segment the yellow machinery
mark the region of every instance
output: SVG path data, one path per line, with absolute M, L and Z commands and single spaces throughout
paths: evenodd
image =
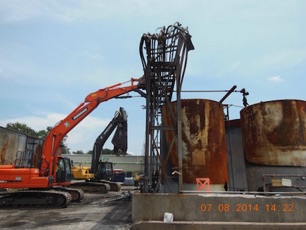
M 90 173 L 90 166 L 84 166 L 84 164 L 79 165 L 81 166 L 73 166 L 71 170 L 74 178 L 76 180 L 89 180 L 94 179 L 94 174 L 92 173 Z

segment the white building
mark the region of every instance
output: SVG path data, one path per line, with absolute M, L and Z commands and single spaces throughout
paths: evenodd
M 126 172 L 128 171 L 137 172 L 144 172 L 144 156 L 133 156 L 129 155 L 125 156 L 105 155 L 101 155 L 100 159 L 104 162 L 113 162 L 113 165 L 114 169 L 121 169 Z M 89 166 L 91 165 L 91 154 L 64 154 L 61 156 L 70 158 L 75 166 L 82 164 Z

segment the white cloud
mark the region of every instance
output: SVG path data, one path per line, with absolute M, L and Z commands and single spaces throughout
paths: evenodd
M 283 79 L 279 76 L 271 76 L 273 77 L 269 77 L 268 79 L 271 83 L 272 82 L 276 83 L 283 82 Z
M 23 21 L 39 17 L 49 18 L 55 20 L 64 22 L 87 21 L 105 19 L 107 18 L 132 17 L 136 15 L 143 15 L 147 17 L 157 14 L 158 15 L 168 13 L 168 9 L 163 7 L 158 7 L 154 10 L 152 10 L 152 5 L 151 1 L 136 0 L 124 1 L 126 0 L 108 1 L 93 0 L 89 1 L 88 0 L 68 1 L 47 1 L 29 0 L 25 3 L 21 0 L 13 0 L 9 1 L 0 1 L 0 23 L 14 22 Z M 183 10 L 182 4 L 178 4 L 178 0 L 172 0 L 167 3 L 172 6 L 172 11 Z M 164 3 L 161 0 L 160 4 Z
M 118 10 L 122 13 L 127 12 L 126 7 L 118 8 L 117 3 L 113 4 L 109 4 L 99 1 L 77 1 L 73 2 L 57 1 L 44 1 L 28 0 L 26 4 L 22 1 L 14 0 L 16 1 L 4 1 L 0 2 L 0 18 L 2 23 L 23 21 L 28 20 L 39 17 L 50 18 L 56 20 L 65 22 L 69 22 L 79 20 L 94 20 L 102 18 L 110 17 L 114 12 L 119 13 Z
M 90 51 L 86 50 L 84 53 L 84 55 L 85 57 L 90 59 L 97 60 L 103 59 L 103 56 L 102 55 L 98 53 L 94 53 Z
M 41 14 L 41 11 L 37 11 L 37 6 L 38 4 L 33 1 L 26 2 L 28 3 L 24 5 L 23 1 L 4 1 L 0 2 L 0 20 L 3 23 L 15 21 L 21 21 L 26 19 L 35 17 Z
M 239 70 L 241 68 L 242 64 L 242 62 L 238 61 L 233 61 L 235 62 L 229 63 L 229 70 L 230 72 Z

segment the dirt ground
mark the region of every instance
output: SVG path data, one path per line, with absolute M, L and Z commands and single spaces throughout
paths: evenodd
M 85 193 L 83 200 L 78 203 L 71 203 L 67 208 L 59 209 L 10 209 L 0 210 L 0 229 L 41 229 L 56 230 L 61 229 L 68 230 L 89 229 L 94 230 L 98 229 L 109 230 L 129 230 L 132 223 L 132 201 L 127 199 L 118 200 L 117 198 L 124 193 L 127 194 L 128 190 L 124 189 L 119 192 L 110 192 L 107 194 L 93 194 Z M 131 189 L 131 193 L 138 192 Z

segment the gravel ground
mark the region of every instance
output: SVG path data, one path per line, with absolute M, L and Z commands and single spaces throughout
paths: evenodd
M 0 210 L 0 229 L 38 229 L 59 230 L 57 229 L 72 230 L 83 229 L 124 230 L 130 229 L 132 222 L 132 201 L 127 199 L 117 200 L 113 200 L 118 197 L 123 194 L 121 193 L 128 194 L 126 189 L 119 192 L 110 192 L 107 194 L 90 194 L 86 193 L 82 201 L 78 203 L 71 203 L 67 208 L 59 209 L 12 209 Z

